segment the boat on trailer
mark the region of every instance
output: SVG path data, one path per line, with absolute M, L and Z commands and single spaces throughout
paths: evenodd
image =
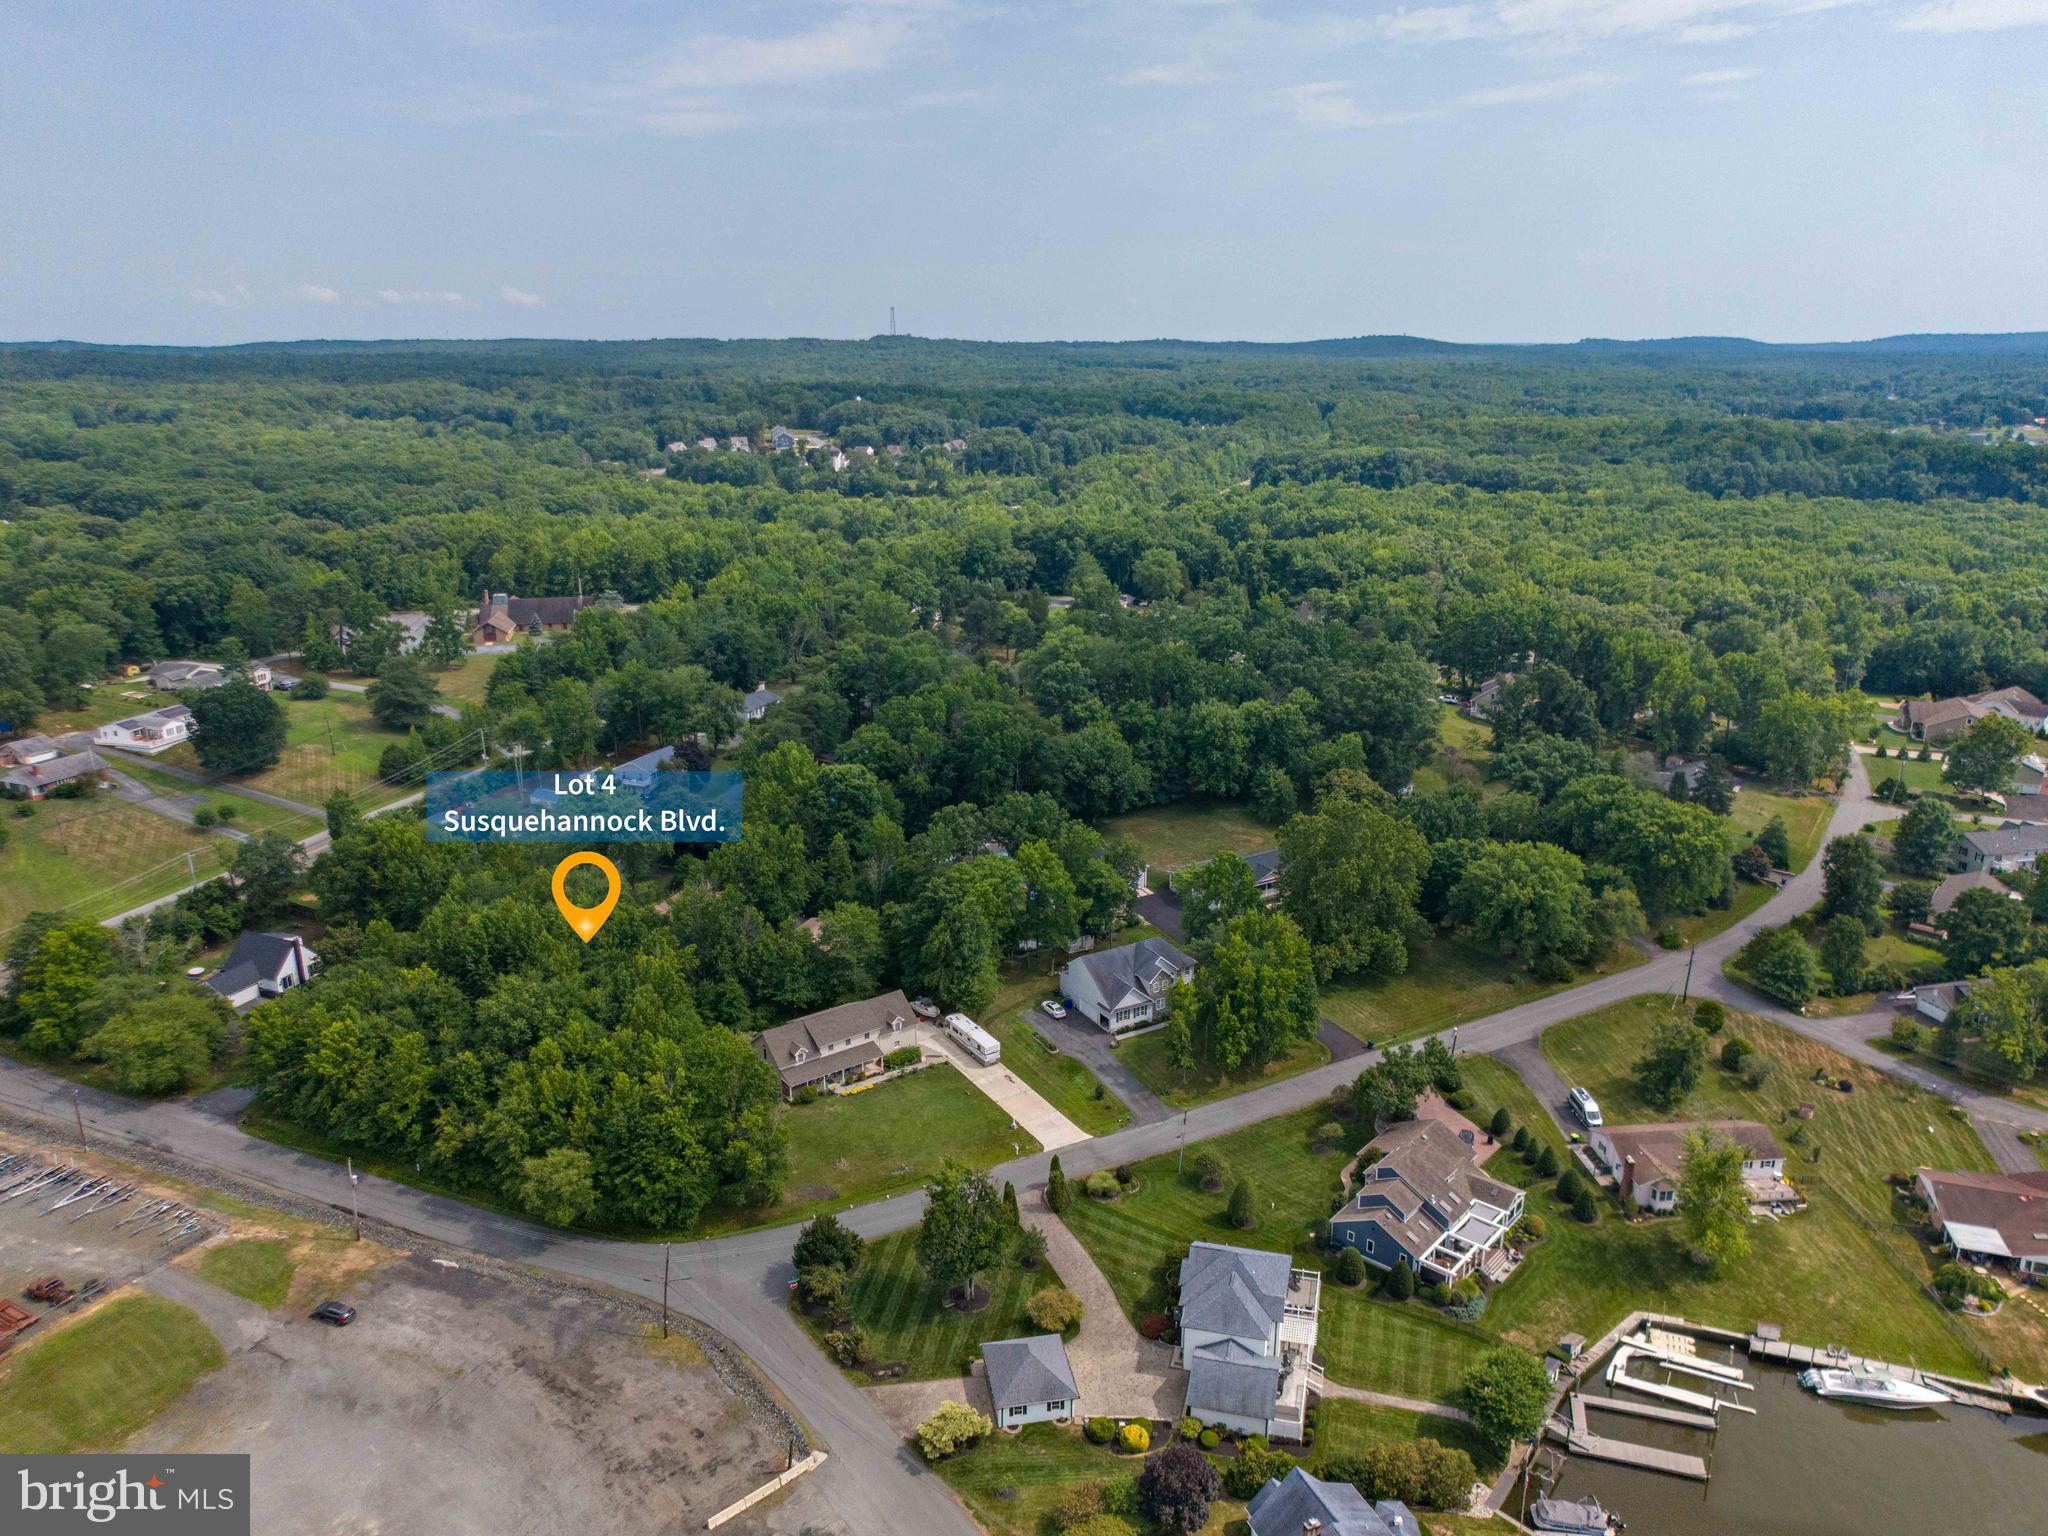
M 1823 1398 L 1880 1408 L 1907 1410 L 1936 1406 L 1951 1401 L 1948 1394 L 1923 1383 L 1904 1380 L 1885 1373 L 1862 1368 L 1840 1369 L 1813 1367 L 1800 1373 L 1800 1384 Z
M 1568 1500 L 1546 1497 L 1536 1499 L 1529 1507 L 1527 1517 L 1533 1529 L 1543 1532 L 1561 1533 L 1565 1536 L 1608 1536 L 1608 1533 L 1624 1529 L 1624 1523 L 1603 1508 L 1597 1497 L 1589 1496 L 1582 1500 Z

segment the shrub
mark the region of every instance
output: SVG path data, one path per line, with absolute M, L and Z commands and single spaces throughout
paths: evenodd
M 1227 1169 L 1221 1158 L 1212 1151 L 1201 1151 L 1194 1160 L 1193 1169 L 1200 1188 L 1209 1192 L 1220 1192 L 1227 1181 Z
M 1546 1142 L 1541 1148 L 1535 1165 L 1536 1171 L 1540 1176 L 1548 1178 L 1556 1176 L 1559 1168 L 1558 1158 L 1554 1147 Z
M 196 828 L 209 829 L 217 825 L 219 821 L 218 813 L 212 805 L 202 804 L 192 812 L 192 823 Z
M 805 1085 L 797 1089 L 793 1097 L 793 1103 L 800 1106 L 811 1105 L 819 1101 L 820 1090 L 815 1085 Z
M 1220 1444 L 1220 1436 L 1217 1430 L 1210 1428 L 1204 1428 L 1198 1438 L 1198 1443 L 1205 1450 L 1215 1450 Z
M 1507 1108 L 1503 1106 L 1495 1111 L 1489 1124 L 1490 1134 L 1497 1140 L 1508 1135 L 1513 1125 L 1512 1118 Z
M 1575 979 L 1576 972 L 1570 960 L 1561 954 L 1547 953 L 1539 958 L 1532 969 L 1532 973 L 1538 981 L 1546 984 L 1557 985 L 1568 983 Z
M 1235 1499 L 1248 1500 L 1271 1480 L 1285 1478 L 1295 1465 L 1292 1458 L 1283 1453 L 1272 1451 L 1260 1437 L 1254 1437 L 1247 1441 L 1237 1457 L 1227 1463 L 1222 1476 L 1223 1490 Z
M 1051 1286 L 1040 1290 L 1031 1297 L 1026 1306 L 1027 1315 L 1036 1326 L 1050 1333 L 1063 1333 L 1079 1323 L 1082 1313 L 1082 1304 L 1072 1292 L 1063 1287 Z
M 224 802 L 215 808 L 215 814 L 219 823 L 224 826 L 231 824 L 238 813 L 238 807 L 232 803 Z
M 1656 941 L 1660 948 L 1669 951 L 1675 951 L 1684 948 L 1684 941 L 1682 936 L 1677 930 L 1668 928 L 1659 931 L 1656 937 Z
M 850 1279 L 845 1269 L 835 1264 L 817 1264 L 798 1272 L 798 1292 L 803 1303 L 812 1309 L 837 1314 L 845 1309 Z
M 1086 1438 L 1093 1443 L 1105 1446 L 1115 1435 L 1115 1426 L 1112 1420 L 1098 1416 L 1087 1420 L 1083 1430 Z
M 1054 1527 L 1063 1532 L 1071 1531 L 1083 1522 L 1105 1512 L 1104 1487 L 1100 1481 L 1087 1481 L 1070 1485 L 1064 1489 L 1051 1512 Z
M 1414 1272 L 1404 1257 L 1397 1260 L 1393 1268 L 1388 1272 L 1384 1287 L 1385 1292 L 1392 1300 L 1405 1301 L 1414 1294 L 1415 1286 Z
M 1584 1224 L 1594 1224 L 1598 1218 L 1598 1210 L 1595 1195 L 1594 1186 L 1588 1182 L 1582 1181 L 1578 1187 L 1572 1203 L 1572 1213 L 1575 1219 Z
M 1741 1069 L 1743 1058 L 1753 1053 L 1755 1047 L 1741 1036 L 1732 1036 L 1724 1043 L 1720 1055 L 1721 1064 L 1726 1070 L 1737 1071 Z
M 1346 1286 L 1356 1286 L 1362 1283 L 1365 1277 L 1366 1267 L 1361 1253 L 1354 1247 L 1346 1246 L 1339 1252 L 1335 1268 L 1336 1278 Z
M 1542 1216 L 1535 1213 L 1528 1213 L 1520 1224 L 1521 1231 L 1528 1241 L 1541 1241 L 1547 1234 L 1547 1225 Z
M 1088 1176 L 1084 1183 L 1085 1192 L 1091 1197 L 1103 1201 L 1112 1200 L 1122 1193 L 1123 1187 L 1118 1181 L 1113 1173 L 1107 1170 L 1100 1170 Z
M 1712 999 L 1702 999 L 1694 1007 L 1694 1024 L 1708 1035 L 1718 1034 L 1725 1024 L 1725 1007 L 1720 1001 Z
M 1201 1529 L 1209 1517 L 1210 1507 L 1220 1491 L 1220 1479 L 1212 1463 L 1196 1448 L 1179 1444 L 1150 1459 L 1136 1481 L 1140 1511 L 1156 1523 L 1161 1530 L 1178 1536 Z
M 1066 1179 L 1057 1154 L 1050 1161 L 1045 1195 L 1048 1208 L 1056 1214 L 1062 1214 L 1068 1209 L 1069 1197 Z
M 826 1350 L 836 1362 L 843 1366 L 857 1366 L 869 1363 L 873 1359 L 870 1341 L 860 1328 L 829 1331 L 824 1339 Z
M 1203 1427 L 1199 1419 L 1193 1416 L 1186 1416 L 1181 1419 L 1178 1426 L 1178 1436 L 1183 1441 L 1194 1441 L 1202 1434 Z
M 1526 1153 L 1530 1143 L 1530 1136 L 1526 1127 L 1517 1126 L 1514 1133 L 1511 1144 L 1512 1150 L 1519 1155 Z
M 1898 1014 L 1893 1020 L 1889 1030 L 1889 1039 L 1894 1048 L 1907 1052 L 1917 1052 L 1923 1048 L 1924 1031 L 1909 1014 Z
M 1226 1212 L 1227 1218 L 1232 1225 L 1241 1230 L 1250 1229 L 1255 1223 L 1251 1190 L 1248 1181 L 1240 1179 L 1232 1189 Z
M 922 1049 L 917 1046 L 908 1046 L 885 1053 L 882 1064 L 885 1070 L 895 1070 L 915 1064 L 922 1059 Z
M 1119 1516 L 1105 1512 L 1090 1517 L 1064 1529 L 1063 1536 L 1134 1536 L 1134 1528 L 1128 1521 Z
M 841 1223 L 836 1216 L 826 1213 L 819 1216 L 802 1229 L 794 1247 L 793 1262 L 799 1273 L 823 1266 L 837 1266 L 849 1277 L 856 1273 L 864 1253 L 865 1241 Z
M 1139 1325 L 1139 1332 L 1142 1338 L 1156 1342 L 1172 1329 L 1172 1320 L 1169 1314 L 1163 1313 L 1147 1314 Z
M 1451 1290 L 1440 1282 L 1431 1282 L 1420 1287 L 1418 1294 L 1424 1301 L 1440 1307 L 1447 1306 L 1451 1300 Z
M 287 694 L 288 699 L 295 701 L 317 701 L 328 696 L 331 690 L 329 681 L 326 677 L 316 674 L 308 674 L 301 677 L 296 685 Z
M 1760 1053 L 1754 1053 L 1742 1059 L 1741 1074 L 1746 1085 L 1753 1090 L 1764 1086 L 1776 1070 L 1776 1061 Z
M 948 1400 L 943 1402 L 934 1414 L 918 1426 L 916 1435 L 921 1452 L 928 1462 L 935 1462 L 970 1446 L 990 1433 L 993 1427 L 990 1419 L 966 1405 Z
M 1127 1453 L 1137 1454 L 1146 1452 L 1150 1446 L 1150 1437 L 1149 1430 L 1144 1424 L 1132 1422 L 1124 1425 L 1119 1432 L 1118 1439 L 1120 1449 Z
M 1320 1148 L 1327 1150 L 1335 1150 L 1343 1145 L 1345 1134 L 1343 1127 L 1339 1122 L 1333 1120 L 1324 1122 L 1317 1127 L 1315 1134 L 1315 1144 Z
M 1014 1250 L 1018 1262 L 1025 1270 L 1035 1270 L 1047 1259 L 1048 1241 L 1044 1233 L 1034 1228 L 1027 1227 L 1019 1232 Z

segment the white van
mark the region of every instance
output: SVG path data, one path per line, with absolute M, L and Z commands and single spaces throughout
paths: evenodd
M 955 1012 L 947 1015 L 945 1021 L 946 1033 L 975 1059 L 984 1065 L 993 1065 L 1000 1060 L 1000 1043 L 967 1015 Z
M 1575 1087 L 1570 1090 L 1568 1098 L 1569 1105 L 1576 1118 L 1588 1129 L 1597 1128 L 1603 1124 L 1602 1115 L 1596 1100 L 1585 1087 Z

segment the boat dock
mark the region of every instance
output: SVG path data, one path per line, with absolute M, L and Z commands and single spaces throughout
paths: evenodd
M 1978 1384 L 1967 1383 L 1891 1363 L 1859 1357 L 1837 1349 L 1825 1349 L 1788 1343 L 1756 1334 L 1747 1341 L 1752 1357 L 1798 1367 L 1814 1366 L 1824 1369 L 1848 1370 L 1861 1369 L 1939 1390 L 1961 1405 L 1975 1407 L 2004 1416 L 2013 1412 L 2011 1402 Z
M 1585 1408 L 1710 1431 L 1717 1427 L 1717 1420 L 1709 1414 L 1692 1412 L 1615 1398 L 1594 1396 L 1585 1399 Z
M 1569 1423 L 1564 1425 L 1553 1419 L 1550 1428 L 1552 1435 L 1563 1441 L 1572 1454 L 1705 1482 L 1709 1478 L 1708 1464 L 1702 1457 L 1610 1438 L 1593 1432 L 1587 1422 L 1587 1399 L 1574 1392 L 1568 1399 Z

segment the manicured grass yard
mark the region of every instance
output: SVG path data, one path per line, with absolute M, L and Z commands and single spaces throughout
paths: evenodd
M 1235 1095 L 1322 1065 L 1329 1059 L 1329 1051 L 1314 1038 L 1296 1043 L 1286 1055 L 1261 1067 L 1246 1065 L 1226 1074 L 1205 1063 L 1185 1071 L 1171 1065 L 1166 1054 L 1166 1031 L 1156 1030 L 1125 1042 L 1117 1048 L 1121 1059 L 1163 1101 L 1175 1107 L 1192 1107 Z
M 1420 1037 L 1554 993 L 1576 983 L 1545 984 L 1482 945 L 1455 936 L 1438 936 L 1412 953 L 1406 973 L 1391 979 L 1334 984 L 1322 990 L 1319 1001 L 1324 1014 L 1351 1035 L 1382 1045 Z M 1619 946 L 1591 975 L 1630 969 L 1648 958 L 1632 946 Z
M 1792 868 L 1795 873 L 1804 869 L 1818 850 L 1835 805 L 1827 796 L 1811 794 L 1787 795 L 1744 784 L 1737 792 L 1729 816 L 1735 830 L 1751 841 L 1775 814 L 1784 818 L 1792 849 Z M 1869 765 L 1874 771 L 1879 765 L 1874 762 Z M 1872 784 L 1879 782 L 1873 771 Z
M 190 828 L 104 794 L 90 801 L 46 800 L 35 804 L 31 816 L 17 816 L 12 803 L 0 807 L 8 842 L 0 850 L 0 932 L 10 928 L 30 911 L 75 907 L 75 916 L 103 918 L 184 887 L 191 879 L 184 855 L 192 853 L 201 879 L 219 871 L 234 845 L 230 840 L 196 833 Z
M 472 654 L 447 669 L 429 668 L 444 701 L 459 708 L 482 702 L 492 670 L 501 658 L 497 655 Z
M 1580 1227 L 1561 1210 L 1547 1188 L 1531 1191 L 1530 1208 L 1549 1223 L 1549 1236 L 1493 1301 L 1481 1325 L 1539 1350 L 1570 1329 L 1595 1337 L 1633 1308 L 1650 1304 L 1703 1322 L 1746 1329 L 1759 1320 L 1775 1320 L 1796 1343 L 1841 1343 L 1879 1358 L 1983 1375 L 1995 1361 L 2036 1379 L 2048 1370 L 2048 1323 L 2025 1307 L 2009 1307 L 1995 1320 L 1968 1323 L 1942 1312 L 1921 1291 L 1935 1261 L 1898 1214 L 1884 1176 L 1924 1166 L 1986 1170 L 1993 1162 L 1967 1123 L 1951 1116 L 1944 1101 L 1760 1018 L 1732 1012 L 1722 1038 L 1739 1032 L 1779 1066 L 1758 1090 L 1711 1062 L 1677 1118 L 1748 1118 L 1769 1126 L 1787 1148 L 1789 1176 L 1809 1195 L 1809 1209 L 1790 1218 L 1752 1224 L 1752 1255 L 1710 1277 L 1682 1253 L 1671 1221 L 1623 1221 L 1611 1203 L 1597 1228 Z M 1631 1072 L 1664 999 L 1638 999 L 1605 1008 L 1547 1032 L 1542 1048 L 1567 1079 L 1593 1091 L 1610 1125 L 1673 1118 L 1642 1098 Z M 1534 1129 L 1546 1123 L 1531 1099 L 1501 1094 L 1494 1066 L 1470 1076 L 1486 1116 L 1497 1101 Z M 1534 1184 L 1510 1152 L 1493 1158 L 1492 1172 Z M 1811 1081 L 1816 1067 L 1856 1085 L 1846 1096 Z M 1802 1122 L 1791 1112 L 1801 1101 L 1815 1105 L 1814 1119 Z
M 15 1454 L 112 1451 L 182 1395 L 202 1376 L 226 1363 L 221 1345 L 195 1312 L 162 1297 L 146 1294 L 116 1298 L 81 1321 L 17 1347 L 0 1377 L 0 1446 Z
M 286 1243 L 280 1239 L 245 1238 L 213 1246 L 203 1253 L 197 1265 L 197 1273 L 207 1281 L 267 1309 L 282 1306 L 288 1296 L 295 1268 Z
M 1276 829 L 1255 819 L 1240 807 L 1219 801 L 1188 801 L 1131 813 L 1101 821 L 1098 829 L 1107 836 L 1127 836 L 1134 839 L 1153 871 L 1170 871 L 1207 860 L 1226 850 L 1243 854 L 1276 847 Z
M 1316 1457 L 1356 1456 L 1372 1443 L 1430 1438 L 1444 1445 L 1467 1451 L 1483 1476 L 1497 1470 L 1501 1460 L 1488 1442 L 1459 1420 L 1341 1398 L 1323 1398 L 1318 1411 L 1315 1448 Z
M 156 690 L 137 679 L 110 679 L 83 693 L 81 707 L 75 710 L 50 710 L 38 714 L 33 731 L 54 738 L 70 732 L 93 729 L 99 725 L 145 713 L 181 702 L 178 694 Z M 140 693 L 140 698 L 125 697 L 130 693 Z
M 901 1365 L 906 1368 L 889 1380 L 924 1380 L 963 1374 L 983 1341 L 1039 1333 L 1024 1311 L 1028 1299 L 1040 1289 L 1062 1283 L 1049 1263 L 1029 1272 L 1007 1258 L 977 1281 L 990 1298 L 985 1306 L 969 1313 L 946 1305 L 942 1292 L 925 1278 L 916 1261 L 917 1230 L 912 1228 L 869 1243 L 853 1283 L 850 1306 L 855 1322 L 869 1335 L 876 1367 Z M 795 1314 L 813 1334 L 821 1337 L 830 1324 L 805 1315 L 798 1306 Z M 845 1373 L 857 1383 L 870 1384 L 876 1379 L 865 1370 L 850 1369 Z
M 1092 1445 L 1074 1431 L 1050 1424 L 1033 1424 L 1014 1435 L 994 1434 L 967 1452 L 940 1463 L 935 1469 L 963 1502 L 982 1529 L 994 1536 L 1052 1536 L 1052 1513 L 1065 1489 L 1078 1483 L 1134 1481 L 1144 1460 Z M 1229 1531 L 1243 1532 L 1244 1505 L 1220 1498 L 1197 1536 L 1220 1536 Z M 1142 1519 L 1132 1527 L 1141 1536 L 1153 1536 L 1158 1527 Z
M 1903 778 L 1909 790 L 1918 793 L 1929 793 L 1946 797 L 1952 791 L 1943 776 L 1944 763 L 1938 761 L 1924 761 L 1896 755 L 1885 759 L 1866 757 L 1865 766 L 1873 791 L 1895 778 Z
M 197 796 L 217 811 L 227 809 L 233 828 L 252 834 L 278 827 L 299 838 L 319 829 L 319 818 L 293 812 L 235 792 L 233 783 L 218 783 L 210 787 L 194 784 L 142 763 L 123 760 L 118 770 L 165 797 Z
M 949 1064 L 937 1064 L 854 1095 L 821 1097 L 816 1103 L 787 1108 L 783 1121 L 789 1132 L 790 1166 L 783 1200 L 773 1206 L 742 1212 L 707 1213 L 698 1230 L 702 1235 L 805 1220 L 823 1210 L 841 1209 L 924 1185 L 948 1156 L 982 1169 L 1017 1155 L 1039 1151 L 1039 1143 L 1022 1129 L 1011 1130 L 1008 1116 Z
M 1032 1022 L 1036 1006 L 985 1015 L 980 1021 L 1002 1045 L 1002 1063 L 1090 1136 L 1104 1135 L 1129 1123 L 1130 1109 L 1103 1085 L 1080 1059 L 1054 1049 Z
M 1224 1219 L 1228 1192 L 1203 1192 L 1191 1174 L 1177 1174 L 1171 1153 L 1134 1165 L 1140 1188 L 1109 1203 L 1094 1201 L 1076 1188 L 1066 1219 L 1104 1273 L 1133 1322 L 1167 1309 L 1164 1264 L 1183 1258 L 1190 1242 L 1198 1239 L 1293 1253 L 1299 1267 L 1322 1267 L 1311 1245 L 1315 1222 L 1329 1213 L 1337 1176 L 1349 1152 L 1320 1152 L 1312 1146 L 1313 1131 L 1328 1115 L 1320 1106 L 1189 1147 L 1188 1163 L 1203 1149 L 1221 1156 L 1233 1181 L 1244 1177 L 1251 1185 L 1256 1220 L 1251 1230 L 1239 1231 Z M 1329 1282 L 1323 1288 L 1319 1347 L 1333 1380 L 1433 1400 L 1444 1399 L 1485 1345 L 1482 1337 L 1420 1304 L 1388 1304 Z

